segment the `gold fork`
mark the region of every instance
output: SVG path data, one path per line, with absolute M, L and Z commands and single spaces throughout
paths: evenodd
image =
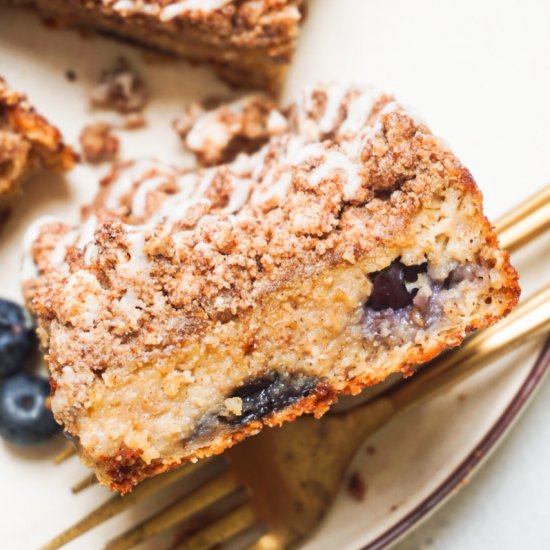
M 247 532 L 252 536 L 253 548 L 257 550 L 280 549 L 294 546 L 312 532 L 325 514 L 336 495 L 348 466 L 358 447 L 364 440 L 400 412 L 470 375 L 512 348 L 550 329 L 550 285 L 521 304 L 503 321 L 474 335 L 460 348 L 437 359 L 417 373 L 413 379 L 391 388 L 380 396 L 345 413 L 329 415 L 320 421 L 305 417 L 278 429 L 267 429 L 227 451 L 224 455 L 189 465 L 144 482 L 125 497 L 114 496 L 79 522 L 44 546 L 42 550 L 54 550 L 119 513 L 177 483 L 192 478 L 209 469 L 215 472 L 208 480 L 107 544 L 108 549 L 130 548 L 208 511 L 211 517 L 198 529 L 188 528 L 188 535 L 173 548 L 191 550 L 211 548 Z M 496 223 L 502 246 L 514 250 L 547 229 L 550 224 L 550 186 Z M 216 515 L 211 512 L 213 506 L 240 495 L 241 499 L 233 498 L 233 505 Z M 88 477 L 74 487 L 78 490 L 91 483 L 92 479 Z M 248 497 L 243 503 L 242 487 L 247 489 Z

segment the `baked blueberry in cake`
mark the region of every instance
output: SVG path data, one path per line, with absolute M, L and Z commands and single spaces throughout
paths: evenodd
M 354 394 L 398 371 L 410 373 L 414 367 L 461 343 L 466 334 L 493 323 L 515 307 L 519 293 L 517 276 L 483 212 L 481 195 L 470 174 L 444 144 L 390 96 L 365 87 L 330 85 L 306 88 L 291 106 L 278 112 L 285 119 L 257 151 L 232 155 L 232 162 L 188 170 L 145 159 L 120 165 L 101 183 L 101 190 L 79 227 L 48 219 L 28 235 L 23 286 L 28 305 L 38 319 L 40 339 L 47 353 L 53 389 L 52 408 L 57 419 L 75 439 L 83 461 L 94 469 L 100 481 L 123 493 L 143 479 L 192 460 L 215 454 L 268 426 L 274 426 L 308 412 L 320 417 L 340 394 Z

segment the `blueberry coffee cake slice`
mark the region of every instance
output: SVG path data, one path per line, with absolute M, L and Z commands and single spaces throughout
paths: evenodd
M 4 205 L 17 194 L 24 179 L 40 169 L 45 168 L 60 172 L 67 171 L 74 165 L 75 155 L 63 142 L 60 132 L 54 127 L 31 106 L 24 95 L 9 88 L 5 80 L 0 77 L 0 207 Z
M 277 91 L 281 83 L 294 51 L 302 15 L 304 0 L 26 0 L 7 0 L 13 4 L 35 7 L 42 14 L 60 24 L 70 24 L 93 28 L 184 57 L 193 62 L 207 63 L 213 66 L 221 77 L 233 85 Z
M 340 394 L 354 394 L 396 372 L 412 373 L 413 367 L 460 343 L 467 333 L 491 324 L 512 309 L 520 295 L 516 274 L 482 211 L 481 195 L 471 176 L 441 141 L 391 97 L 366 88 L 325 85 L 304 90 L 293 105 L 276 115 L 279 123 L 268 141 L 256 152 L 239 154 L 229 163 L 187 171 L 145 160 L 118 165 L 106 180 L 79 228 L 49 219 L 27 239 L 24 290 L 27 302 L 37 319 L 51 374 L 53 414 L 75 441 L 84 462 L 94 469 L 100 481 L 123 493 L 143 479 L 189 461 L 217 453 L 268 426 L 276 425 L 308 412 L 320 417 Z

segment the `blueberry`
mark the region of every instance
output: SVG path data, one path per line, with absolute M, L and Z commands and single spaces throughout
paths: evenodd
M 17 304 L 4 299 L 0 299 L 0 376 L 8 376 L 21 371 L 26 361 L 36 348 L 36 344 L 35 335 L 28 318 L 23 308 Z
M 242 425 L 253 420 L 258 420 L 273 412 L 278 411 L 294 403 L 313 392 L 318 384 L 319 380 L 308 376 L 296 373 L 285 373 L 281 375 L 274 370 L 263 376 L 249 381 L 232 393 L 231 397 L 238 397 L 242 399 L 242 414 L 234 418 L 225 419 L 232 425 Z
M 405 286 L 405 282 L 413 282 L 417 280 L 418 274 L 427 270 L 427 264 L 423 264 L 419 266 L 406 266 L 397 259 L 385 269 L 372 275 L 373 289 L 366 306 L 376 311 L 380 311 L 390 308 L 394 310 L 401 309 L 411 304 L 417 292 L 416 288 L 409 292 Z
M 22 445 L 29 445 L 45 441 L 58 431 L 59 427 L 55 421 L 50 410 L 46 407 L 45 402 L 51 391 L 47 379 L 35 375 L 25 374 L 19 374 L 5 380 L 0 387 L 0 435 L 10 442 Z

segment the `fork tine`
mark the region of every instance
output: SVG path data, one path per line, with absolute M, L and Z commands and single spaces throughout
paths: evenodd
M 495 228 L 498 234 L 499 240 L 501 247 L 510 251 L 514 251 L 541 234 L 545 231 L 550 228 L 550 184 L 544 188 L 540 190 L 534 195 L 498 219 L 495 223 Z
M 70 444 L 68 446 L 61 451 L 55 456 L 53 461 L 55 465 L 58 465 L 64 462 L 74 455 L 76 454 L 76 450 L 74 446 L 75 445 Z
M 135 546 L 187 519 L 238 489 L 238 486 L 230 472 L 226 471 L 183 497 L 114 539 L 107 543 L 104 550 L 126 550 Z
M 206 550 L 221 544 L 229 540 L 235 536 L 253 527 L 257 520 L 252 510 L 248 504 L 243 504 L 229 513 L 199 531 L 173 548 L 173 550 Z
M 87 476 L 76 483 L 71 487 L 71 491 L 75 494 L 77 494 L 82 491 L 94 485 L 98 482 L 96 477 L 94 473 L 87 474 Z
M 550 184 L 547 184 L 519 204 L 515 206 L 497 219 L 494 224 L 497 232 L 503 231 L 515 225 L 516 225 L 524 219 L 550 202 Z
M 189 476 L 199 469 L 217 459 L 206 459 L 194 464 L 190 463 L 180 468 L 147 480 L 142 483 L 126 496 L 115 495 L 106 501 L 82 519 L 43 546 L 40 550 L 55 550 L 59 548 L 109 519 L 131 507 L 142 500 L 183 478 Z

